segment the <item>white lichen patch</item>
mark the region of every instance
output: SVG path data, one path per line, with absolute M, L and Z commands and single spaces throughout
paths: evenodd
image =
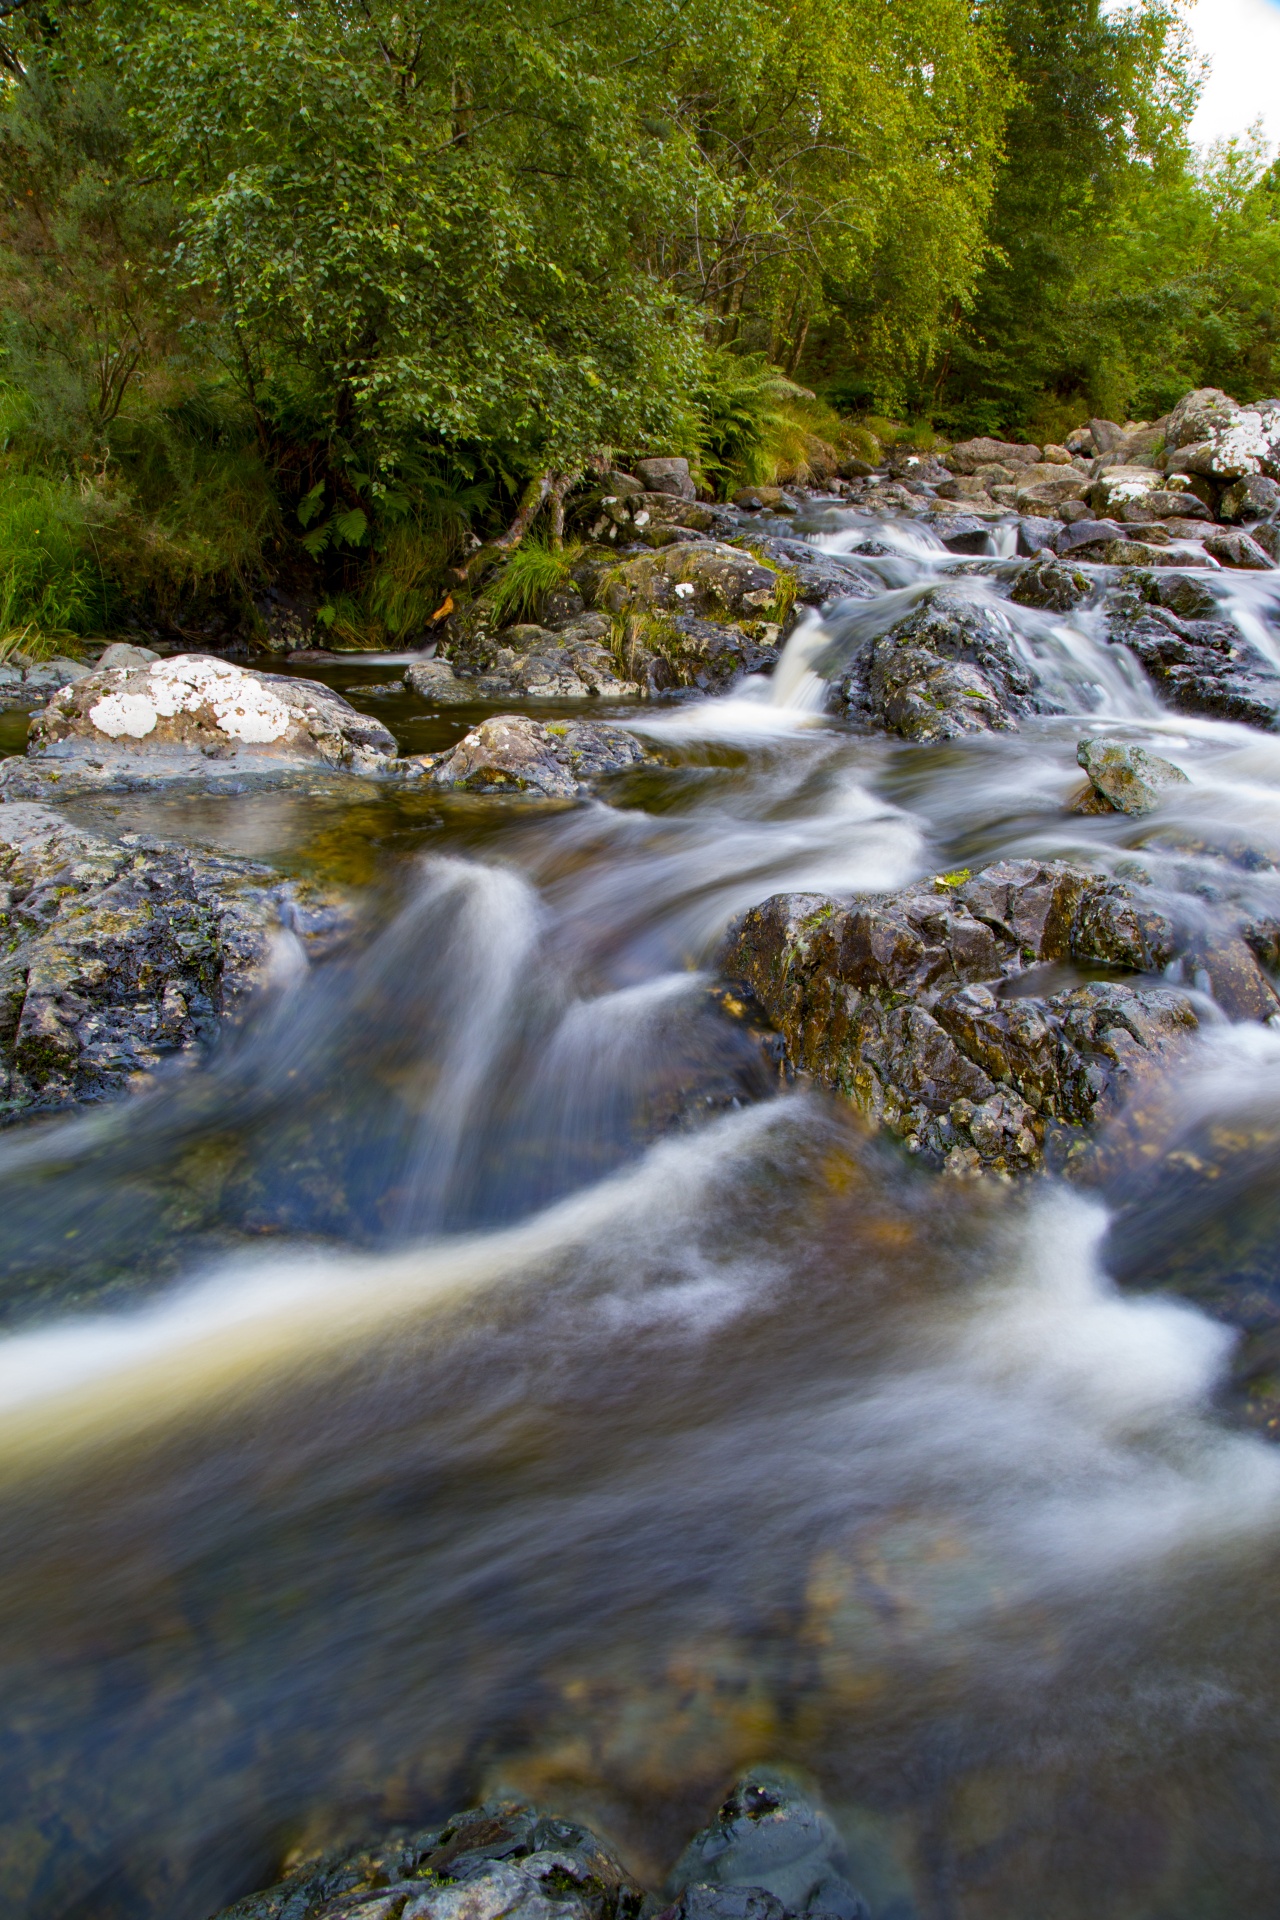
M 197 656 L 181 656 L 149 667 L 144 674 L 130 673 L 125 687 L 104 695 L 88 712 L 95 729 L 112 737 L 128 736 L 141 739 L 152 732 L 161 718 L 170 719 L 184 713 L 210 712 L 218 730 L 234 740 L 261 745 L 280 739 L 290 727 L 291 710 L 275 692 L 255 676 L 223 661 Z
M 124 736 L 142 738 L 154 730 L 157 722 L 157 710 L 154 701 L 144 695 L 125 692 L 114 692 L 106 695 L 89 710 L 89 718 L 97 730 L 113 738 Z

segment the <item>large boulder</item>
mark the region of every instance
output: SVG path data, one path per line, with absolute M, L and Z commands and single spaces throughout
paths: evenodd
M 517 715 L 502 715 L 481 723 L 445 754 L 426 757 L 426 767 L 433 785 L 461 792 L 523 794 L 532 798 L 569 799 L 589 793 L 600 780 L 652 760 L 654 756 L 627 730 L 597 722 L 541 722 Z
M 168 1057 L 200 1048 L 245 1007 L 247 996 L 270 972 L 275 941 L 285 927 L 316 945 L 343 928 L 341 908 L 251 862 L 182 849 L 133 834 L 114 840 L 73 825 L 54 810 L 34 803 L 0 804 L 0 1125 L 33 1113 L 113 1098 Z
M 1241 406 L 1219 389 L 1202 389 L 1186 395 L 1173 410 L 1166 427 L 1165 472 L 1199 475 L 1216 480 L 1234 481 L 1253 472 L 1280 478 L 1280 400 L 1271 399 Z
M 1235 482 L 1224 491 L 1220 502 L 1219 517 L 1229 524 L 1251 525 L 1255 522 L 1272 519 L 1280 514 L 1280 482 L 1261 474 L 1249 474 Z
M 849 716 L 909 739 L 925 741 L 1014 727 L 1018 715 L 1034 711 L 1034 681 L 1017 651 L 1011 626 L 999 612 L 972 599 L 958 588 L 934 588 L 890 630 L 857 653 L 837 683 L 839 701 Z
M 1150 976 L 1182 957 L 1204 974 L 1231 1017 L 1269 1018 L 1280 1003 L 1248 946 L 1234 931 L 1207 935 L 1202 925 L 1184 923 L 1139 888 L 1059 862 L 1013 861 L 874 899 L 842 900 L 813 895 L 778 895 L 749 911 L 726 942 L 723 970 L 744 983 L 779 1030 L 792 1064 L 834 1089 L 931 1162 L 961 1173 L 982 1168 L 1008 1173 L 1075 1160 L 1094 1124 L 1117 1111 L 1157 1072 L 1184 1055 L 1199 1025 L 1193 1001 L 1179 988 L 1120 978 L 1099 983 L 1030 972 L 1038 966 L 1113 968 Z
M 944 457 L 946 465 L 954 475 L 972 475 L 982 467 L 997 464 L 1014 468 L 1032 465 L 1039 462 L 1041 450 L 1038 446 L 1004 442 L 985 437 L 979 437 L 954 445 Z
M 635 462 L 635 470 L 646 491 L 672 495 L 691 501 L 696 498 L 696 488 L 690 475 L 688 460 L 682 457 L 654 457 Z
M 692 614 L 710 620 L 774 618 L 781 602 L 789 602 L 794 588 L 777 571 L 732 546 L 711 542 L 679 543 L 658 551 L 623 558 L 587 556 L 574 574 L 592 606 L 611 615 L 655 611 Z
M 112 778 L 164 779 L 184 774 L 324 766 L 362 773 L 383 772 L 398 754 L 394 736 L 379 722 L 357 711 L 343 697 L 317 682 L 250 671 L 209 655 L 180 655 L 140 666 L 92 672 L 61 688 L 33 722 L 28 753 L 45 767 Z
M 1246 645 L 1237 626 L 1223 618 L 1209 585 L 1183 573 L 1139 574 L 1109 598 L 1106 629 L 1111 643 L 1125 646 L 1137 658 L 1164 698 L 1177 709 L 1273 730 L 1280 714 L 1280 676 L 1270 662 Z
M 305 1862 L 274 1886 L 236 1902 L 219 1920 L 638 1920 L 647 1903 L 643 1890 L 590 1832 L 568 1820 L 542 1814 L 516 1801 L 483 1804 L 430 1829 L 395 1829 L 380 1838 L 337 1849 Z

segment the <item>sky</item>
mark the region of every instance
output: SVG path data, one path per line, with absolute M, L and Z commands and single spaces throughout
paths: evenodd
M 1199 0 L 1190 13 L 1191 28 L 1201 52 L 1212 60 L 1212 69 L 1191 131 L 1198 144 L 1245 131 L 1260 114 L 1273 147 L 1280 142 L 1280 0 Z

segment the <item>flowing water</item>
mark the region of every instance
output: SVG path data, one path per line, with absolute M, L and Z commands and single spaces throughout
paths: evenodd
M 204 1065 L 127 1104 L 0 1137 L 0 1880 L 4 1912 L 44 1920 L 195 1920 L 273 1875 L 291 1848 L 510 1789 L 590 1820 L 653 1885 L 739 1765 L 770 1758 L 809 1769 L 845 1832 L 877 1920 L 1267 1920 L 1280 1906 L 1279 1452 L 1223 1412 L 1234 1335 L 1164 1280 L 1266 1269 L 1280 1168 L 1280 1035 L 1206 1015 L 1203 1043 L 1171 1095 L 1170 1127 L 1191 1142 L 1238 1131 L 1251 1146 L 1221 1190 L 1137 1183 L 1113 1195 L 942 1181 L 815 1092 L 786 1086 L 716 992 L 713 955 L 730 918 L 775 890 L 870 891 L 1005 855 L 1076 855 L 1215 911 L 1280 908 L 1280 737 L 1165 713 L 1130 659 L 1104 642 L 1097 607 L 1052 617 L 1007 602 L 1015 560 L 955 561 L 916 525 L 875 523 L 879 555 L 856 554 L 869 523 L 833 509 L 809 528 L 866 597 L 796 632 L 776 673 L 719 699 L 630 712 L 674 761 L 571 810 L 403 794 L 138 796 L 79 803 L 79 816 L 272 858 L 341 880 L 361 906 L 360 935 L 316 968 L 288 938 L 254 1019 Z M 823 716 L 826 676 L 941 577 L 998 608 L 1059 716 L 933 748 L 857 736 Z M 1076 742 L 1089 726 L 1155 745 L 1190 776 L 1148 819 L 1072 815 Z M 1280 658 L 1280 574 L 1213 581 L 1248 644 Z M 443 744 L 477 716 L 429 715 L 408 699 L 376 703 L 411 749 Z

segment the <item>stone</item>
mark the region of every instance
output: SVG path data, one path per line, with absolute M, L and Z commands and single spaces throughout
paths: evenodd
M 33 722 L 27 756 L 45 768 L 91 775 L 105 782 L 118 777 L 156 781 L 186 775 L 325 765 L 367 774 L 387 770 L 398 751 L 389 730 L 320 683 L 248 671 L 211 656 L 180 655 L 138 667 L 94 671 L 61 688 Z
M 1022 445 L 981 437 L 954 445 L 944 457 L 945 464 L 955 475 L 973 475 L 980 466 L 996 464 L 1017 468 L 1039 462 L 1040 449 L 1033 445 Z
M 689 501 L 696 499 L 696 489 L 690 475 L 688 460 L 681 457 L 656 457 L 635 462 L 635 470 L 646 491 L 674 495 Z
M 1184 520 L 1190 522 L 1213 522 L 1212 511 L 1188 491 L 1177 491 L 1162 487 L 1156 487 L 1134 499 L 1123 504 L 1117 517 L 1124 521 L 1132 518 L 1174 520 Z
M 156 651 L 130 643 L 116 642 L 107 646 L 98 658 L 96 665 L 98 670 L 135 667 L 148 665 L 161 657 Z
M 1219 508 L 1219 517 L 1230 524 L 1246 524 L 1280 514 L 1280 481 L 1261 474 L 1249 474 L 1236 481 L 1224 491 Z
M 350 923 L 341 904 L 244 860 L 191 851 L 132 833 L 115 839 L 76 826 L 52 808 L 13 800 L 0 806 L 0 1125 L 43 1112 L 116 1098 L 169 1058 L 197 1053 L 243 1013 L 251 994 L 269 978 L 280 940 L 292 937 L 319 951 Z
M 1020 557 L 1032 557 L 1044 551 L 1054 552 L 1060 526 L 1056 520 L 1037 516 L 1026 516 L 1019 521 L 1017 548 Z
M 3 670 L 3 677 L 0 681 L 0 709 L 41 707 L 60 689 L 88 676 L 93 670 L 80 662 L 61 657 L 35 663 L 22 654 L 11 654 Z
M 745 625 L 703 620 L 696 615 L 684 614 L 624 619 L 621 655 L 633 685 L 652 696 L 685 689 L 711 694 L 724 692 L 744 675 L 770 671 L 779 658 L 781 629 L 777 623 L 758 622 Z
M 473 703 L 480 697 L 474 681 L 457 675 L 449 661 L 434 659 L 406 667 L 403 683 L 410 691 L 437 705 L 456 705 Z
M 870 1920 L 869 1910 L 851 1881 L 848 1855 L 836 1827 L 792 1777 L 778 1768 L 758 1767 L 740 1777 L 712 1823 L 688 1844 L 670 1875 L 669 1890 L 680 1896 L 695 1888 L 701 1898 L 687 1899 L 684 1911 L 691 1920 L 779 1920 L 774 1908 L 752 1900 L 729 1906 L 706 1896 L 732 1889 L 748 1895 L 768 1895 L 787 1915 L 830 1915 L 835 1920 Z
M 1017 604 L 1063 613 L 1071 611 L 1094 590 L 1088 576 L 1081 572 L 1067 567 L 1049 551 L 1043 551 L 1019 572 L 1010 593 L 1010 599 Z
M 429 775 L 434 786 L 461 792 L 524 794 L 536 798 L 570 799 L 590 793 L 601 779 L 657 759 L 629 731 L 599 722 L 542 722 L 509 713 L 487 720 L 467 734 L 449 753 L 434 758 Z
M 989 498 L 987 480 L 976 475 L 961 474 L 938 485 L 935 491 L 938 497 L 945 500 L 986 502 Z
M 1124 429 L 1117 423 L 1102 419 L 1092 419 L 1088 424 L 1087 430 L 1093 446 L 1099 456 L 1104 456 L 1115 449 L 1124 436 Z
M 1270 558 L 1274 564 L 1280 565 L 1280 525 L 1273 523 L 1260 523 L 1252 526 L 1250 531 L 1252 539 Z
M 431 1829 L 396 1828 L 376 1839 L 334 1850 L 303 1863 L 276 1885 L 236 1902 L 218 1920 L 638 1920 L 655 1905 L 609 1851 L 585 1827 L 511 1800 L 474 1807 Z
M 1083 426 L 1068 434 L 1063 444 L 1071 457 L 1092 456 L 1098 453 L 1099 449 L 1088 426 Z
M 1122 528 L 1116 521 L 1091 519 L 1086 518 L 1078 521 L 1062 530 L 1058 536 L 1057 549 L 1060 556 L 1080 549 L 1100 545 L 1123 538 Z
M 932 588 L 896 626 L 861 650 L 837 682 L 837 697 L 850 717 L 914 740 L 938 740 L 981 731 L 1005 730 L 1015 725 L 1017 715 L 1035 710 L 1033 678 L 1019 656 L 1011 626 L 999 613 L 974 601 L 957 588 Z
M 1071 450 L 1065 445 L 1050 444 L 1043 449 L 1042 458 L 1045 464 L 1068 466 L 1072 465 L 1072 457 Z
M 570 700 L 636 698 L 640 690 L 634 678 L 625 677 L 613 650 L 613 624 L 604 613 L 585 613 L 555 632 L 535 624 L 520 624 L 486 636 L 451 662 L 471 700 L 505 701 L 512 698 Z
M 1280 1002 L 1242 934 L 1225 927 L 1207 940 L 1202 921 L 1183 920 L 1151 890 L 1063 862 L 1020 860 L 867 899 L 781 894 L 750 910 L 730 933 L 720 962 L 727 976 L 742 983 L 779 1031 L 792 1069 L 811 1074 L 936 1166 L 1013 1173 L 1070 1162 L 1089 1134 L 1186 1053 L 1199 1029 L 1194 1003 L 1183 990 L 1142 980 L 1073 981 L 1055 969 L 1105 966 L 1140 975 L 1160 974 L 1177 961 L 1206 975 L 1230 1017 L 1268 1018 Z
M 1248 534 L 1242 531 L 1216 533 L 1206 538 L 1204 543 L 1206 552 L 1224 567 L 1240 570 L 1270 570 L 1274 564 L 1270 555 Z
M 1167 701 L 1182 711 L 1233 720 L 1269 730 L 1274 727 L 1280 707 L 1280 673 L 1245 645 L 1237 628 L 1220 617 L 1217 601 L 1205 583 L 1173 572 L 1165 576 L 1140 575 L 1138 583 L 1114 595 L 1108 605 L 1108 638 L 1132 651 Z
M 1173 410 L 1167 426 L 1166 472 L 1194 474 L 1218 480 L 1234 481 L 1257 472 L 1280 478 L 1280 400 L 1261 401 L 1242 407 L 1219 389 L 1202 389 L 1186 395 Z
M 747 511 L 776 510 L 783 506 L 784 496 L 781 488 L 772 486 L 746 487 L 733 496 L 733 504 Z
M 1039 478 L 1030 484 L 1018 486 L 1015 495 L 1015 503 L 1021 512 L 1034 513 L 1053 508 L 1067 501 L 1082 500 L 1089 491 L 1089 481 L 1069 470 L 1060 471 L 1049 477 Z
M 623 558 L 584 559 L 576 575 L 587 599 L 595 608 L 610 615 L 649 611 L 689 612 L 710 620 L 770 618 L 782 586 L 776 571 L 730 545 L 708 542 L 671 545 L 660 552 Z
M 1118 509 L 1142 503 L 1156 491 L 1169 491 L 1162 484 L 1163 476 L 1152 469 L 1117 465 L 1103 472 L 1085 488 L 1090 507 L 1100 519 L 1115 513 Z
M 619 498 L 645 492 L 644 482 L 629 473 L 619 470 L 608 470 L 605 475 L 602 485 L 605 494 L 611 494 Z
M 1148 814 L 1160 804 L 1165 791 L 1174 785 L 1187 784 L 1187 775 L 1171 762 L 1137 745 L 1091 736 L 1078 743 L 1077 761 L 1088 775 L 1093 790 L 1115 811 L 1136 816 Z

